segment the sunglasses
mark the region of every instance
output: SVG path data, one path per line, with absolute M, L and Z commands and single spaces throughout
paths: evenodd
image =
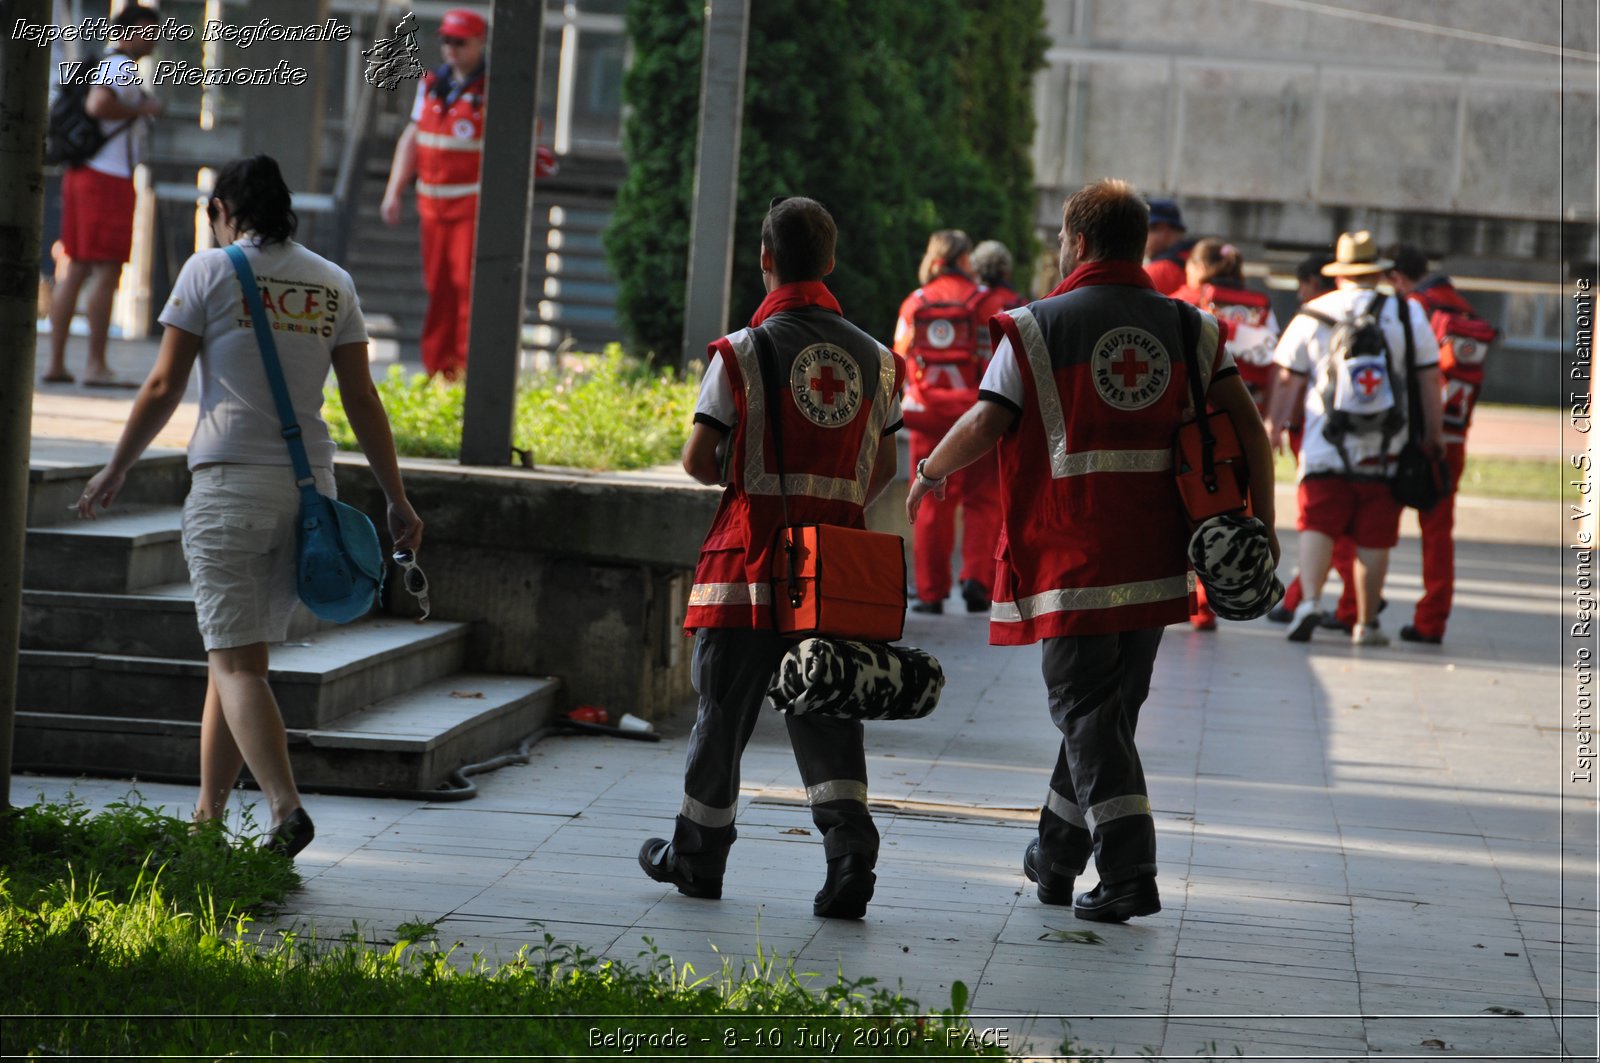
M 416 561 L 414 553 L 409 550 L 398 550 L 393 552 L 392 559 L 401 570 L 402 583 L 406 591 L 415 597 L 422 611 L 421 620 L 427 620 L 431 611 L 428 592 L 429 586 L 427 578 Z
M 467 39 L 453 36 L 439 36 L 439 41 L 442 46 L 451 47 L 459 47 L 463 46 L 467 43 Z

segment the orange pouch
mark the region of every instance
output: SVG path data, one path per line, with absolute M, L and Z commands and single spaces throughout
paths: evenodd
M 1212 435 L 1211 470 L 1205 468 L 1205 443 L 1200 421 L 1189 421 L 1180 426 L 1175 436 L 1173 455 L 1175 479 L 1185 509 L 1191 521 L 1197 524 L 1219 515 L 1244 512 L 1247 507 L 1249 475 L 1241 444 L 1230 418 L 1224 410 L 1206 413 L 1206 421 Z
M 902 637 L 907 601 L 903 540 L 899 536 L 831 525 L 805 524 L 781 528 L 775 545 L 772 575 L 774 616 L 779 633 L 801 637 L 819 635 L 870 642 L 890 642 Z M 791 582 L 790 548 L 794 551 Z

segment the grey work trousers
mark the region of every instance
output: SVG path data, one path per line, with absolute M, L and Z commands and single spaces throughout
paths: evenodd
M 1043 671 L 1052 719 L 1063 737 L 1039 826 L 1040 862 L 1057 873 L 1075 875 L 1084 871 L 1092 853 L 1101 882 L 1112 884 L 1156 872 L 1155 835 L 1144 775 L 1134 738 L 1140 708 L 1146 699 L 1163 628 L 1152 628 L 1105 635 L 1049 638 L 1043 643 Z
M 683 806 L 676 820 L 672 848 L 697 876 L 720 877 L 737 834 L 734 822 L 740 779 L 740 761 L 766 699 L 766 691 L 791 641 L 770 630 L 700 629 L 695 637 L 692 676 L 699 698 L 698 715 L 689 739 Z M 785 716 L 788 732 L 814 821 L 821 834 L 827 859 L 853 853 L 867 854 L 875 863 L 880 837 L 868 811 L 863 727 L 858 721 L 806 716 Z

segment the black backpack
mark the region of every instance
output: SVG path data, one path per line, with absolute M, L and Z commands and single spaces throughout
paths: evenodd
M 129 119 L 108 133 L 103 132 L 99 121 L 86 112 L 87 97 L 95 84 L 92 77 L 93 67 L 89 67 L 89 74 L 82 74 L 62 83 L 50 110 L 45 149 L 45 162 L 52 165 L 65 164 L 71 166 L 81 165 L 94 157 L 110 139 L 127 129 L 137 119 Z

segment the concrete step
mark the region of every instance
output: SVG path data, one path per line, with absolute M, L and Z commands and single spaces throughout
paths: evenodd
M 146 588 L 135 594 L 110 594 L 24 589 L 22 604 L 22 649 L 99 655 L 199 659 L 206 655 L 197 626 L 192 586 L 186 581 Z M 291 622 L 288 641 L 299 642 L 337 626 L 319 620 L 307 610 L 297 610 Z
M 306 640 L 272 647 L 269 677 L 287 727 L 313 730 L 363 707 L 423 685 L 461 669 L 468 629 L 466 624 L 380 618 L 316 633 Z M 62 714 L 198 721 L 205 693 L 208 668 L 203 660 L 29 649 L 20 652 L 17 701 L 20 710 Z
M 181 509 L 174 506 L 147 508 L 121 505 L 121 511 L 91 521 L 75 520 L 71 523 L 27 528 L 23 585 L 29 589 L 118 594 L 185 580 L 188 574 L 181 547 Z M 81 483 L 72 497 L 82 492 Z
M 79 524 L 75 505 L 89 479 L 109 460 L 113 448 L 108 444 L 83 441 L 35 438 L 31 449 L 26 524 L 29 528 Z M 112 515 L 135 508 L 181 505 L 190 487 L 186 456 L 180 451 L 152 449 L 130 471 Z
M 304 790 L 357 788 L 402 793 L 439 789 L 453 770 L 503 754 L 538 729 L 558 710 L 559 681 L 551 678 L 457 674 L 422 685 L 317 728 L 289 727 L 290 756 L 298 785 Z M 122 775 L 197 781 L 199 750 L 198 705 L 193 719 L 51 714 L 27 711 L 17 713 L 15 759 L 17 770 Z

